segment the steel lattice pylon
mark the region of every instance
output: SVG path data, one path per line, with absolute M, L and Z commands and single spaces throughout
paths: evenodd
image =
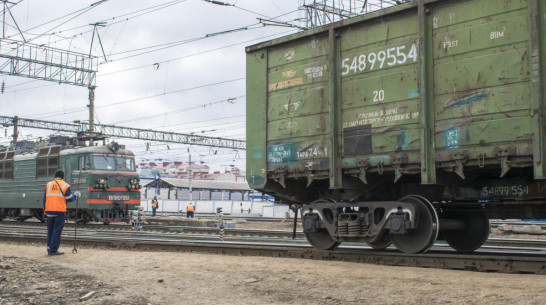
M 187 144 L 194 145 L 241 150 L 246 150 L 246 142 L 242 140 L 204 136 L 171 132 L 109 125 L 97 124 L 93 135 L 97 136 L 136 139 L 169 143 Z M 89 123 L 83 123 L 76 124 L 68 123 L 61 123 L 57 122 L 4 116 L 0 116 L 0 126 L 12 126 L 42 129 L 58 131 L 75 133 L 81 136 L 89 133 Z
M 96 80 L 96 73 L 98 69 L 98 59 L 93 56 L 29 43 L 0 38 L 0 74 L 4 74 L 24 77 L 86 87 L 94 87 Z

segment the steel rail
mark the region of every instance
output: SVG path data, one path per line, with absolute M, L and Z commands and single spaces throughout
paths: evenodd
M 218 233 L 219 229 L 215 227 L 180 226 L 156 225 L 145 225 L 142 231 L 149 232 L 164 232 L 183 233 L 206 234 L 214 234 Z M 293 231 L 283 230 L 236 228 L 226 228 L 224 230 L 226 235 L 241 236 L 266 236 L 277 237 L 292 238 Z M 132 228 L 128 225 L 110 225 L 106 226 L 102 224 L 86 224 L 78 226 L 81 229 L 94 229 L 104 231 L 128 231 L 133 232 Z M 6 226 L 13 227 L 41 227 L 45 228 L 45 224 L 40 222 L 19 222 L 7 221 L 0 223 L 0 227 Z M 304 238 L 303 232 L 296 232 L 296 238 Z M 65 228 L 71 228 L 76 225 L 72 223 L 65 224 Z
M 449 269 L 514 273 L 523 273 L 546 274 L 546 257 L 543 251 L 534 252 L 526 250 L 518 252 L 500 247 L 496 250 L 482 251 L 472 254 L 459 254 L 446 250 L 439 250 L 435 247 L 432 251 L 422 254 L 408 254 L 389 250 L 379 251 L 348 245 L 333 251 L 322 251 L 314 249 L 309 246 L 286 242 L 279 242 L 259 243 L 244 241 L 221 241 L 183 240 L 175 238 L 174 234 L 164 234 L 170 236 L 143 238 L 133 238 L 116 235 L 105 236 L 95 235 L 91 236 L 85 235 L 78 239 L 79 246 L 96 246 L 123 249 L 176 251 L 254 256 L 284 257 L 310 259 L 344 261 L 399 266 L 426 267 Z M 46 236 L 42 233 L 32 233 L 0 232 L 0 240 L 23 242 L 44 242 Z
M 219 241 L 218 229 L 215 229 L 215 235 L 209 234 L 205 235 L 182 232 L 171 232 L 167 233 L 149 232 L 113 231 L 104 230 L 94 231 L 83 228 L 80 235 L 90 237 L 96 236 L 103 237 L 111 237 L 120 239 L 172 239 L 176 241 L 184 240 L 189 241 L 197 240 L 202 241 Z M 513 239 L 489 238 L 480 249 L 480 251 L 493 251 L 504 250 L 524 252 L 529 252 L 546 251 L 546 240 Z M 287 240 L 286 237 L 272 235 L 267 237 L 256 235 L 249 235 L 245 236 L 237 235 L 231 236 L 224 236 L 223 241 L 230 242 L 249 242 L 278 243 L 278 242 L 310 246 L 304 238 L 292 239 Z M 46 233 L 45 227 L 8 226 L 4 227 L 0 225 L 0 232 L 8 233 L 29 234 Z M 341 247 L 344 248 L 359 248 L 368 249 L 371 248 L 364 243 L 350 242 L 344 242 Z M 435 249 L 447 249 L 451 251 L 451 247 L 442 241 L 438 241 L 434 244 Z M 70 239 L 74 228 L 67 228 L 64 232 L 64 237 Z

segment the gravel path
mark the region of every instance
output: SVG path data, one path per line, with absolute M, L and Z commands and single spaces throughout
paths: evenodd
M 46 257 L 45 246 L 0 243 L 1 264 L 9 265 L 8 269 L 0 269 L 0 304 L 238 304 L 496 304 L 546 304 L 546 276 L 534 275 L 487 273 L 417 268 L 380 266 L 354 263 L 259 257 L 245 257 L 173 252 L 143 252 L 120 250 L 80 249 L 78 253 L 55 257 Z M 97 292 L 87 300 L 79 302 L 79 298 L 91 291 Z

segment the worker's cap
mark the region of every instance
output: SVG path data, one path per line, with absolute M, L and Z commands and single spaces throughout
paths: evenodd
M 65 175 L 64 171 L 62 170 L 58 170 L 55 172 L 55 176 L 53 177 L 57 178 L 64 179 Z

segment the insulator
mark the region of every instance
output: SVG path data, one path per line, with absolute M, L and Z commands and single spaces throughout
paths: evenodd
M 3 80 L 1 87 L 1 93 L 3 94 L 5 91 L 5 83 Z

